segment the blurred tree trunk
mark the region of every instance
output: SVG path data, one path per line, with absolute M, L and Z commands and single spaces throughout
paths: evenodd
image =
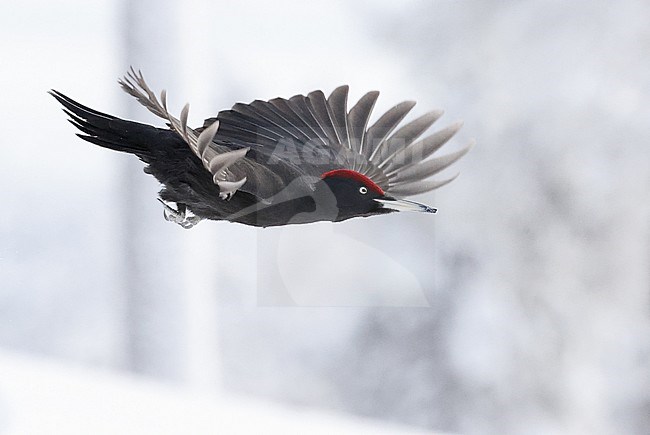
M 128 370 L 139 373 L 175 379 L 181 376 L 183 361 L 179 349 L 182 344 L 182 311 L 178 306 L 183 293 L 181 287 L 182 273 L 180 262 L 181 251 L 177 230 L 162 219 L 162 210 L 156 199 L 158 185 L 156 181 L 142 172 L 143 163 L 132 157 L 125 164 L 122 182 L 119 189 L 122 200 L 119 206 L 123 214 L 123 277 L 125 320 L 125 357 L 124 364 Z M 144 0 L 136 2 L 126 1 L 123 5 L 123 22 L 124 72 L 131 64 L 136 70 L 141 68 L 154 88 L 163 86 L 172 87 L 176 80 L 177 69 L 172 67 L 175 63 L 173 58 L 176 27 L 173 0 Z M 123 97 L 130 119 L 155 120 L 134 99 Z

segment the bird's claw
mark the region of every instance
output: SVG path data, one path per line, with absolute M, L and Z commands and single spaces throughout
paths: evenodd
M 179 205 L 179 210 L 175 209 L 163 201 L 162 199 L 158 198 L 164 208 L 163 213 L 165 220 L 176 223 L 185 229 L 190 229 L 201 221 L 200 217 L 193 215 L 188 215 L 185 206 Z

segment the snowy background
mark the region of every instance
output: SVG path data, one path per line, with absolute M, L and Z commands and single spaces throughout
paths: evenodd
M 24 365 L 53 379 L 75 366 L 96 374 L 98 384 L 151 382 L 205 397 L 243 396 L 294 407 L 298 414 L 311 410 L 366 417 L 421 429 L 456 433 L 573 434 L 647 433 L 650 426 L 650 27 L 650 3 L 643 1 L 376 1 L 234 2 L 212 1 L 27 0 L 0 4 L 0 205 L 0 355 L 22 355 L 2 358 L 0 377 L 0 434 L 22 416 L 49 415 L 67 405 L 69 416 L 79 404 L 34 396 L 14 401 L 21 384 L 11 380 Z M 103 150 L 79 140 L 47 90 L 53 87 L 96 109 L 135 120 L 163 125 L 119 90 L 115 80 L 131 65 L 142 70 L 154 89 L 166 88 L 173 109 L 191 101 L 192 125 L 235 103 L 350 85 L 352 102 L 371 89 L 382 91 L 375 113 L 407 98 L 419 101 L 411 118 L 437 107 L 446 111 L 438 127 L 463 118 L 466 125 L 447 148 L 454 151 L 475 137 L 478 145 L 454 167 L 462 173 L 452 184 L 417 199 L 440 209 L 436 217 L 402 214 L 346 222 L 261 230 L 225 223 L 204 222 L 189 232 L 164 221 L 156 195 L 158 186 L 135 158 Z M 147 404 L 159 397 L 168 413 L 174 390 L 162 392 L 147 391 Z M 133 401 L 129 413 L 137 412 L 144 401 Z

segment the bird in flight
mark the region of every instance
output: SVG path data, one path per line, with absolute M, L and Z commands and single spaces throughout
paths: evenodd
M 377 215 L 400 211 L 435 213 L 436 209 L 403 198 L 433 190 L 446 184 L 456 177 L 436 181 L 430 178 L 462 157 L 474 145 L 440 157 L 430 157 L 460 129 L 462 123 L 455 123 L 424 138 L 418 139 L 442 115 L 442 111 L 431 111 L 401 126 L 401 122 L 416 103 L 407 101 L 397 104 L 368 126 L 371 113 L 379 94 L 375 91 L 366 93 L 351 109 L 347 109 L 348 86 L 337 87 L 327 98 L 322 91 L 265 101 L 256 100 L 249 104 L 239 103 L 204 121 L 203 127 L 191 129 L 187 124 L 189 105 L 184 106 L 178 119 L 168 111 L 165 90 L 158 97 L 145 82 L 143 74 L 132 69 L 119 82 L 122 88 L 150 111 L 166 121 L 168 128 L 161 128 L 122 119 L 91 109 L 54 90 L 49 93 L 62 104 L 72 124 L 81 131 L 78 136 L 87 141 L 105 148 L 134 154 L 147 165 L 143 171 L 154 176 L 163 186 L 159 194 L 165 218 L 189 229 L 203 219 L 222 220 L 263 227 L 324 221 L 341 221 L 356 217 Z

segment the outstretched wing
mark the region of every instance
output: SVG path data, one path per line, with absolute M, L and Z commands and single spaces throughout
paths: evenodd
M 124 89 L 154 114 L 166 120 L 169 126 L 182 137 L 212 175 L 222 198 L 228 199 L 238 190 L 249 192 L 261 198 L 269 198 L 300 178 L 304 179 L 305 189 L 310 187 L 310 180 L 334 169 L 350 169 L 369 177 L 388 194 L 399 197 L 414 195 L 435 189 L 451 181 L 456 177 L 435 181 L 430 178 L 456 161 L 468 151 L 472 144 L 457 152 L 436 158 L 429 158 L 459 130 L 462 124 L 456 123 L 420 140 L 417 139 L 442 115 L 442 111 L 432 111 L 398 128 L 400 123 L 415 105 L 412 101 L 402 102 L 384 113 L 375 123 L 368 127 L 369 120 L 379 93 L 375 91 L 367 93 L 348 111 L 347 106 L 348 86 L 337 87 L 327 99 L 322 91 L 313 91 L 306 96 L 297 95 L 288 99 L 276 98 L 269 101 L 256 100 L 249 104 L 237 103 L 230 110 L 220 111 L 216 118 L 207 119 L 202 128 L 192 129 L 187 126 L 189 104 L 184 107 L 178 120 L 167 111 L 165 90 L 160 93 L 160 101 L 147 85 L 141 73 L 132 69 L 120 83 Z
M 456 177 L 440 180 L 429 179 L 456 161 L 470 149 L 471 144 L 457 152 L 435 158 L 428 158 L 450 139 L 460 128 L 463 123 L 455 123 L 420 140 L 417 139 L 442 115 L 443 111 L 431 111 L 400 127 L 400 123 L 416 104 L 411 101 L 401 102 L 382 115 L 369 127 L 371 113 L 379 94 L 375 91 L 367 93 L 348 111 L 347 106 L 348 86 L 337 87 L 327 98 L 321 91 L 310 92 L 307 96 L 297 95 L 288 99 L 276 98 L 269 101 L 256 100 L 249 104 L 236 103 L 232 109 L 220 112 L 217 117 L 206 120 L 204 127 L 210 128 L 218 120 L 219 127 L 213 139 L 215 143 L 255 150 L 258 156 L 264 156 L 268 161 L 260 163 L 268 165 L 278 161 L 296 163 L 298 172 L 317 177 L 332 169 L 350 169 L 369 177 L 387 193 L 394 196 L 408 196 L 430 191 L 451 181 Z M 287 171 L 286 176 L 293 177 L 293 173 Z M 274 171 L 282 176 L 283 172 Z

